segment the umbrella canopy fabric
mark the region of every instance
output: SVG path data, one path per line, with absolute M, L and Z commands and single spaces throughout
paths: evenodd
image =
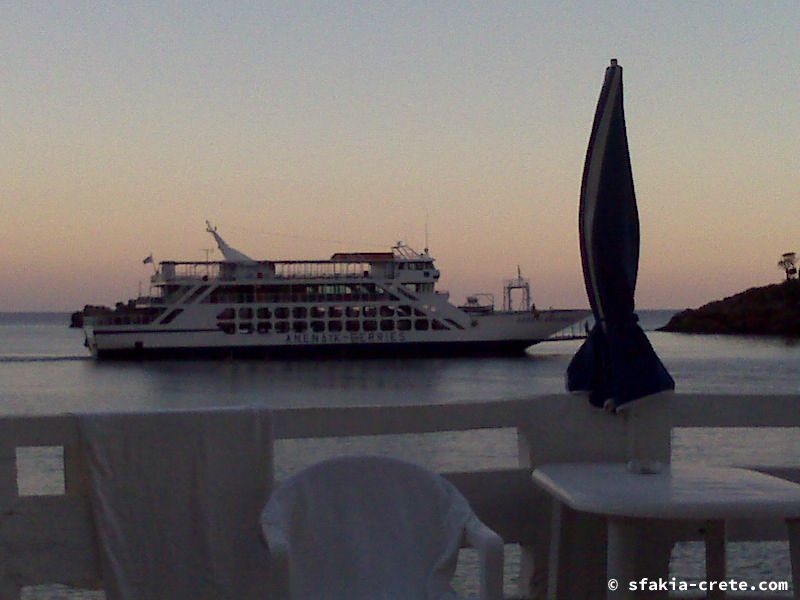
M 606 72 L 596 111 L 584 167 L 579 210 L 579 232 L 584 282 L 596 323 L 585 342 L 573 358 L 567 370 L 567 388 L 571 391 L 589 391 L 591 404 L 614 408 L 631 401 L 660 391 L 674 389 L 674 381 L 655 353 L 649 341 L 639 325 L 634 309 L 634 297 L 639 261 L 639 223 L 626 130 L 623 103 L 622 68 L 613 59 Z

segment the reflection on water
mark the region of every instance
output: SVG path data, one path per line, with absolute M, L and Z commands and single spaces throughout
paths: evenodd
M 563 390 L 562 357 L 520 357 L 477 360 L 465 359 L 394 359 L 295 361 L 190 361 L 134 362 L 56 361 L 45 364 L 40 362 L 0 362 L 0 392 L 6 400 L 1 410 L 7 413 L 54 413 L 93 410 L 127 410 L 247 404 L 281 407 L 296 406 L 444 403 L 518 397 Z

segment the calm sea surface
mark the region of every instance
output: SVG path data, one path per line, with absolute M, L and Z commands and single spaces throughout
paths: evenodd
M 88 358 L 81 331 L 67 328 L 68 314 L 0 313 L 0 411 L 4 414 L 48 414 L 97 410 L 124 410 L 237 405 L 289 406 L 421 404 L 511 398 L 564 391 L 564 372 L 580 341 L 565 341 L 539 344 L 530 349 L 528 356 L 515 358 L 294 361 L 144 362 L 98 363 Z M 677 391 L 692 392 L 781 394 L 800 393 L 800 345 L 777 338 L 684 335 L 651 331 L 666 322 L 674 311 L 642 311 L 641 321 L 658 353 L 677 382 Z M 279 478 L 328 455 L 358 452 L 386 453 L 419 462 L 438 470 L 451 470 L 516 466 L 516 441 L 513 431 L 468 433 L 302 442 L 279 442 L 277 452 Z M 796 431 L 767 430 L 736 432 L 690 430 L 676 434 L 675 460 L 702 460 L 719 464 L 800 465 L 800 434 Z M 784 544 L 738 544 L 730 551 L 731 570 L 743 578 L 785 580 L 789 578 L 788 550 Z M 675 551 L 672 570 L 680 577 L 700 577 L 703 556 L 693 544 L 681 544 Z M 52 589 L 42 595 L 25 595 L 29 598 L 56 597 Z M 473 584 L 461 582 L 467 591 Z

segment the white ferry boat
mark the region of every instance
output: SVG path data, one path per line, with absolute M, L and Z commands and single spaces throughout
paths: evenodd
M 538 311 L 530 306 L 528 283 L 520 277 L 507 290 L 509 308 L 512 287 L 524 287 L 523 310 L 494 310 L 493 302 L 482 304 L 476 295 L 460 308 L 450 303 L 448 293 L 435 290 L 440 275 L 429 252 L 419 253 L 400 242 L 388 252 L 336 253 L 328 260 L 257 261 L 230 247 L 209 224 L 208 231 L 215 237 L 224 261 L 160 262 L 151 279 L 153 295 L 118 304 L 115 309 L 93 311 L 84 317 L 85 344 L 96 358 L 141 358 L 293 356 L 322 355 L 481 355 L 523 353 L 526 348 L 586 317 L 589 311 L 573 310 Z

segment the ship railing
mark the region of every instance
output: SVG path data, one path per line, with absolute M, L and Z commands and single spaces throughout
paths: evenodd
M 362 272 L 344 273 L 315 274 L 313 275 L 305 273 L 281 274 L 277 274 L 273 277 L 278 280 L 314 279 L 331 280 L 341 280 L 364 279 L 368 279 L 372 277 L 371 273 L 367 271 Z
M 229 263 L 219 262 L 184 262 L 164 261 L 159 264 L 159 268 L 151 278 L 152 283 L 157 284 L 170 283 L 184 281 L 211 280 L 219 279 L 225 268 Z
M 542 310 L 539 310 L 534 307 L 532 310 L 522 312 L 532 312 L 538 315 L 541 320 L 562 320 L 566 317 L 571 317 L 577 313 L 585 315 L 584 321 L 591 316 L 591 312 L 587 309 L 558 309 L 550 308 Z
M 147 325 L 152 324 L 161 314 L 122 314 L 112 313 L 110 314 L 91 317 L 94 326 L 129 325 Z
M 329 263 L 291 263 L 271 263 L 268 268 L 260 268 L 260 265 L 238 265 L 231 263 L 169 263 L 151 276 L 151 284 L 156 285 L 191 283 L 202 281 L 243 281 L 313 279 L 361 279 L 374 277 L 369 264 L 337 262 Z
M 571 324 L 565 328 L 558 331 L 545 340 L 542 341 L 549 342 L 587 339 L 589 330 L 588 323 L 588 318 Z
M 339 261 L 331 262 L 275 262 L 275 277 L 281 279 L 314 278 L 344 278 L 369 277 L 371 273 L 371 265 L 367 263 L 362 263 Z
M 520 581 L 522 598 L 532 597 L 534 582 L 542 581 L 540 569 L 547 569 L 551 501 L 531 484 L 530 469 L 544 463 L 582 461 L 624 461 L 633 458 L 671 462 L 674 437 L 685 428 L 781 428 L 793 435 L 800 426 L 800 395 L 733 395 L 664 393 L 636 402 L 624 415 L 612 415 L 590 407 L 584 396 L 557 394 L 518 399 L 432 405 L 301 408 L 273 409 L 271 413 L 277 456 L 275 470 L 282 473 L 282 445 L 289 444 L 291 456 L 299 456 L 296 445 L 327 439 L 403 435 L 484 435 L 487 430 L 506 430 L 510 435 L 502 437 L 518 457 L 517 465 L 506 468 L 486 468 L 479 449 L 471 471 L 445 474 L 463 491 L 481 518 L 509 543 L 522 546 Z M 80 448 L 77 419 L 74 415 L 20 416 L 0 416 L 0 598 L 19 599 L 21 587 L 55 583 L 90 589 L 102 589 L 95 532 L 88 500 L 87 475 Z M 44 448 L 55 450 L 60 466 L 55 472 L 54 489 L 32 490 L 26 482 L 31 480 L 25 457 Z M 787 539 L 783 525 L 775 521 L 729 523 L 727 539 L 755 541 Z M 800 455 L 781 465 L 751 464 L 744 465 L 800 482 Z M 585 570 L 597 569 L 603 560 L 586 555 Z M 686 539 L 700 539 L 700 531 L 685 531 Z M 272 455 L 272 440 L 264 450 Z M 533 572 L 533 556 L 539 559 Z M 593 552 L 590 544 L 583 552 Z

